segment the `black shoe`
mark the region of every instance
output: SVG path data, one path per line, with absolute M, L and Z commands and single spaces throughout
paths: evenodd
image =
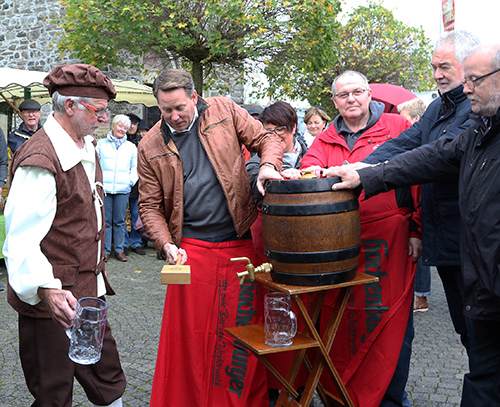
M 157 251 L 156 254 L 157 259 L 160 260 L 164 260 L 161 254 Z
M 128 247 L 124 247 L 124 252 L 122 252 L 126 255 L 130 254 L 129 253 L 129 248 Z
M 132 248 L 132 251 L 140 255 L 145 255 L 146 253 L 145 249 L 140 246 L 139 246 L 135 248 Z
M 0 292 L 5 291 L 5 287 L 1 282 L 0 285 Z

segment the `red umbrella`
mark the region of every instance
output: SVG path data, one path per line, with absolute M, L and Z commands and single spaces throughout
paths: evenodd
M 409 100 L 416 98 L 417 96 L 403 87 L 385 83 L 382 84 L 378 83 L 374 83 L 369 85 L 372 91 L 372 100 L 378 101 L 384 103 L 385 107 L 384 112 L 387 113 L 398 113 L 397 108 L 398 105 Z

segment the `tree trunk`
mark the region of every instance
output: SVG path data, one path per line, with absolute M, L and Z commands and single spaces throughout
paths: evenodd
M 195 87 L 196 90 L 199 96 L 203 96 L 203 67 L 200 61 L 192 61 L 192 75 Z

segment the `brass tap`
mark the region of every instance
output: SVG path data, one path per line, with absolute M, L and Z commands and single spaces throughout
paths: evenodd
M 272 271 L 272 263 L 264 263 L 258 267 L 254 267 L 249 258 L 245 257 L 239 257 L 237 258 L 231 258 L 230 261 L 246 261 L 247 263 L 246 267 L 246 271 L 241 272 L 237 273 L 237 277 L 238 277 L 240 281 L 241 286 L 244 282 L 245 278 L 248 276 L 252 282 L 255 280 L 255 273 L 263 273 Z

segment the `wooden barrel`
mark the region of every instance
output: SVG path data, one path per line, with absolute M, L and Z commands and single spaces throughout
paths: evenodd
M 358 264 L 361 238 L 359 208 L 357 196 L 353 191 L 331 191 L 333 183 L 339 182 L 338 178 L 268 181 L 262 207 L 262 223 L 264 247 L 266 255 L 273 268 L 272 277 L 275 282 L 292 285 L 311 286 L 336 284 L 351 280 L 355 277 Z

